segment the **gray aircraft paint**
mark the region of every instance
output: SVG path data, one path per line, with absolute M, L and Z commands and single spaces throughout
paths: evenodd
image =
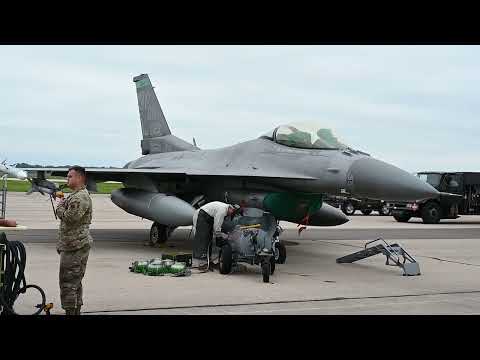
M 396 201 L 412 201 L 439 196 L 437 190 L 414 176 L 398 168 L 351 149 L 319 150 L 292 148 L 264 138 L 255 139 L 224 148 L 211 150 L 201 150 L 189 143 L 172 135 L 150 81 L 146 73 L 134 78 L 136 84 L 143 138 L 141 145 L 143 156 L 126 164 L 123 169 L 87 169 L 90 181 L 121 181 L 131 191 L 119 191 L 112 195 L 112 201 L 125 210 L 165 225 L 174 226 L 179 223 L 184 224 L 189 212 L 193 213 L 194 209 L 190 204 L 190 211 L 187 205 L 200 195 L 204 195 L 208 201 L 227 201 L 228 193 L 238 201 L 251 201 L 254 193 L 264 197 L 270 194 L 293 194 L 298 194 L 299 207 L 305 207 L 305 194 L 315 197 L 321 194 L 344 195 L 348 193 L 354 196 Z M 332 226 L 344 223 L 349 219 L 339 210 L 325 203 L 310 217 L 311 225 Z M 30 176 L 65 175 L 68 169 L 28 169 Z M 154 205 L 149 200 L 159 193 L 170 195 Z M 296 222 L 302 218 L 296 214 L 294 219 L 278 219 Z M 177 214 L 178 220 L 174 219 L 166 213 Z

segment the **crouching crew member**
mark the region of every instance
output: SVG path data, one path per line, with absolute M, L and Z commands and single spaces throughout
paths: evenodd
M 207 254 L 210 243 L 214 237 L 220 237 L 224 238 L 226 235 L 222 233 L 221 228 L 226 216 L 232 217 L 241 207 L 238 205 L 232 205 L 217 201 L 215 201 L 204 205 L 195 212 L 193 216 L 193 226 L 195 233 L 193 243 L 193 263 L 192 267 L 197 268 L 200 270 L 207 270 Z

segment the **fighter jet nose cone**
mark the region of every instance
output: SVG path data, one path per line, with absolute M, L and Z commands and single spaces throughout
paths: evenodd
M 373 158 L 362 158 L 353 162 L 347 176 L 347 188 L 353 196 L 384 200 L 397 201 L 410 201 L 421 200 L 438 196 L 439 192 L 429 184 L 421 180 L 417 177 L 392 165 Z

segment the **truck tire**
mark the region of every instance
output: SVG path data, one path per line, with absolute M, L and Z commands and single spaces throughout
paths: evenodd
M 350 201 L 344 201 L 341 206 L 341 210 L 347 215 L 352 215 L 354 214 L 356 209 L 355 208 L 354 204 Z
M 421 211 L 421 213 L 422 219 L 425 224 L 435 224 L 439 223 L 442 214 L 441 213 L 441 209 L 439 205 L 435 202 L 428 202 L 428 203 L 424 205 Z
M 391 211 L 386 205 L 383 205 L 378 211 L 380 215 L 385 216 L 386 216 L 390 215 Z
M 401 222 L 408 222 L 410 220 L 411 216 L 409 214 L 402 212 L 399 214 L 397 214 L 393 215 L 396 221 Z
M 371 214 L 372 210 L 370 209 L 364 209 L 360 211 L 362 212 L 362 213 L 367 216 Z

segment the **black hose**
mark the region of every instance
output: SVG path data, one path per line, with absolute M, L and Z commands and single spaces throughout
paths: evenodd
M 44 292 L 38 285 L 26 285 L 26 282 L 24 272 L 26 265 L 26 252 L 23 243 L 19 241 L 8 241 L 5 233 L 0 233 L 0 244 L 5 245 L 6 249 L 4 267 L 5 271 L 3 285 L 0 289 L 0 306 L 3 310 L 0 315 L 19 315 L 13 310 L 15 301 L 17 300 L 20 294 L 24 294 L 28 288 L 35 288 L 40 292 L 42 299 L 42 303 L 36 306 L 39 309 L 31 315 L 38 315 L 44 310 L 46 303 L 46 297 Z

